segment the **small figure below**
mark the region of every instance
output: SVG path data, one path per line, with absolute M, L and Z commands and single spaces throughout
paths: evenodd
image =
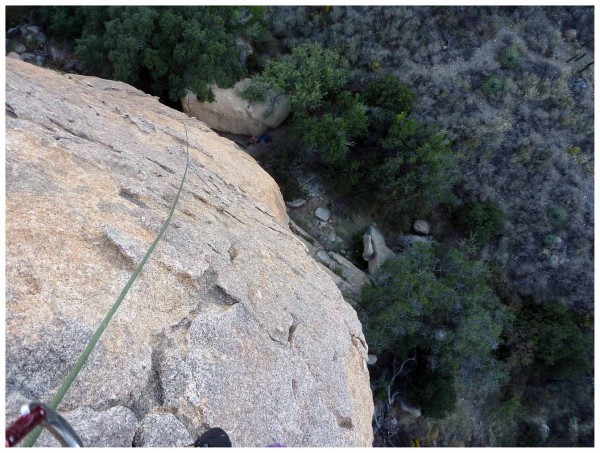
M 271 142 L 272 138 L 269 134 L 265 133 L 259 136 L 253 136 L 250 138 L 250 142 L 247 144 L 258 144 L 263 143 L 267 144 Z

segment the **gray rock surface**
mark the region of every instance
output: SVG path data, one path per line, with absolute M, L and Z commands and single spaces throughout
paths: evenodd
M 21 56 L 17 53 L 15 52 L 11 52 L 7 54 L 6 58 L 10 58 L 14 59 L 21 60 Z
M 9 47 L 12 47 L 12 51 L 17 53 L 20 54 L 24 52 L 26 52 L 27 49 L 25 45 L 19 42 L 15 42 Z
M 20 53 L 21 60 L 32 63 L 35 63 L 36 59 L 36 55 L 32 53 L 25 52 L 21 54 Z
M 183 447 L 192 444 L 194 441 L 185 427 L 175 416 L 169 413 L 156 413 L 147 415 L 142 421 L 135 434 L 133 445 L 137 447 Z
M 330 210 L 324 207 L 318 207 L 315 211 L 315 216 L 320 220 L 324 222 L 328 221 L 331 215 Z
M 134 436 L 138 422 L 133 412 L 128 408 L 121 406 L 117 406 L 108 410 L 100 412 L 96 412 L 88 408 L 84 408 L 61 414 L 73 428 L 83 443 L 84 447 L 112 447 L 116 448 L 131 447 L 133 443 Z M 61 447 L 60 443 L 45 429 L 40 436 L 36 445 L 40 447 Z
M 428 235 L 430 231 L 430 226 L 428 222 L 424 220 L 416 220 L 413 225 L 413 228 L 416 232 Z
M 227 133 L 249 135 L 259 135 L 271 128 L 278 127 L 287 117 L 291 110 L 289 102 L 285 96 L 276 97 L 274 93 L 269 93 L 265 102 L 251 102 L 240 97 L 238 93 L 244 90 L 250 83 L 250 79 L 243 79 L 232 88 L 226 89 L 213 86 L 212 88 L 215 98 L 215 102 L 199 102 L 194 92 L 189 92 L 181 101 L 184 112 L 204 122 L 214 129 Z
M 397 242 L 398 246 L 403 247 L 407 247 L 411 246 L 416 243 L 420 243 L 429 244 L 433 242 L 431 238 L 418 235 L 410 234 L 405 234 L 407 235 L 402 235 L 397 238 Z
M 127 437 L 111 428 L 110 410 L 132 411 L 140 421 L 153 412 L 171 412 L 194 437 L 207 426 L 220 426 L 231 434 L 234 446 L 263 446 L 276 441 L 291 446 L 371 446 L 373 402 L 366 368 L 367 346 L 355 311 L 343 299 L 331 276 L 307 254 L 307 247 L 289 230 L 285 204 L 273 179 L 232 142 L 217 135 L 202 123 L 158 103 L 157 99 L 123 83 L 82 76 L 61 74 L 12 59 L 6 59 L 6 101 L 12 108 L 6 119 L 6 393 L 48 402 L 164 223 L 186 165 L 185 123 L 188 127 L 190 168 L 172 223 L 59 408 L 66 415 L 86 411 L 82 421 L 97 418 L 95 445 L 131 445 L 135 425 L 126 415 Z
M 349 291 L 347 294 L 342 290 L 343 295 L 352 299 L 360 299 L 361 292 L 364 285 L 370 282 L 369 276 L 365 272 L 358 268 L 351 262 L 339 254 L 330 251 L 329 254 L 333 260 L 337 263 L 342 278 L 348 282 L 350 286 Z
M 329 255 L 327 251 L 323 250 L 318 250 L 320 251 L 317 251 L 315 256 L 318 260 L 329 268 L 329 269 L 334 270 L 337 268 L 335 260 Z

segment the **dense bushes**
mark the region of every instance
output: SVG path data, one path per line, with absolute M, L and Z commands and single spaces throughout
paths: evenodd
M 384 263 L 373 277 L 373 284 L 363 289 L 361 307 L 364 312 L 365 330 L 370 346 L 381 352 L 387 350 L 404 359 L 415 354 L 421 364 L 426 364 L 427 373 L 434 373 L 441 379 L 452 375 L 456 380 L 456 386 L 463 394 L 486 395 L 497 390 L 508 378 L 507 368 L 494 357 L 493 353 L 501 343 L 500 337 L 503 330 L 511 321 L 511 315 L 495 296 L 488 284 L 489 272 L 483 263 L 469 258 L 467 250 L 453 249 L 440 258 L 429 245 L 416 244 L 395 258 Z M 419 379 L 413 372 L 412 379 Z
M 555 227 L 560 228 L 566 225 L 568 221 L 568 214 L 564 207 L 554 205 L 549 207 L 546 211 L 547 217 L 550 224 Z
M 347 60 L 335 52 L 316 44 L 307 44 L 293 49 L 291 53 L 278 60 L 271 60 L 262 72 L 253 76 L 251 85 L 242 93 L 243 97 L 253 100 L 263 100 L 268 89 L 278 94 L 284 94 L 289 98 L 292 109 L 290 121 L 295 143 L 302 143 L 305 160 L 318 168 L 325 182 L 340 195 L 348 192 L 359 182 L 358 163 L 349 158 L 349 148 L 366 133 L 367 123 L 366 110 L 358 96 L 352 94 L 345 88 L 350 76 Z
M 76 56 L 80 64 L 87 73 L 126 82 L 140 87 L 158 96 L 175 101 L 184 96 L 187 88 L 193 90 L 201 100 L 213 100 L 213 95 L 208 85 L 215 83 L 224 87 L 230 87 L 246 74 L 246 69 L 240 60 L 236 39 L 241 36 L 251 37 L 261 33 L 261 22 L 262 9 L 253 7 L 226 7 L 206 6 L 199 8 L 180 6 L 109 6 L 88 7 L 47 7 L 42 10 L 42 20 L 55 37 L 77 38 Z
M 427 214 L 435 205 L 451 200 L 451 190 L 457 174 L 456 160 L 444 136 L 435 129 L 407 115 L 413 110 L 415 94 L 393 74 L 384 74 L 370 81 L 361 97 L 351 94 L 347 87 L 350 77 L 347 60 L 334 51 L 325 49 L 316 44 L 307 44 L 295 48 L 280 60 L 271 60 L 262 73 L 253 77 L 253 83 L 242 95 L 250 99 L 262 99 L 268 88 L 287 95 L 292 106 L 292 126 L 297 141 L 305 145 L 309 161 L 318 164 L 324 181 L 339 194 L 346 194 L 359 185 L 363 187 L 363 193 L 369 192 L 384 209 L 384 218 Z
M 335 48 L 351 62 L 353 84 L 367 86 L 362 99 L 369 109 L 369 134 L 361 144 L 369 149 L 351 149 L 351 157 L 357 159 L 361 176 L 374 175 L 366 170 L 380 166 L 376 153 L 387 154 L 382 144 L 398 111 L 383 109 L 376 98 L 364 96 L 374 75 L 389 71 L 399 75 L 418 97 L 407 117 L 423 124 L 434 124 L 442 130 L 459 157 L 460 170 L 455 190 L 464 204 L 453 223 L 465 234 L 472 232 L 479 245 L 500 232 L 499 240 L 490 242 L 484 253 L 498 271 L 503 301 L 517 306 L 525 299 L 544 304 L 551 299 L 585 312 L 593 310 L 593 147 L 593 69 L 576 74 L 593 60 L 592 49 L 594 10 L 590 7 L 353 7 L 333 6 L 330 10 L 295 7 L 272 8 L 269 18 L 274 35 L 282 39 L 290 48 L 308 42 L 319 42 Z M 569 398 L 569 384 L 556 381 L 525 390 L 517 375 L 521 373 L 527 378 L 536 375 L 535 366 L 521 368 L 511 363 L 511 386 L 520 390 L 501 401 L 512 401 L 506 419 L 522 404 L 530 414 L 545 414 L 552 429 L 547 445 L 590 445 L 589 426 L 594 425 L 589 384 L 570 384 L 576 396 Z M 472 425 L 472 433 L 490 433 L 472 442 L 477 446 L 506 430 L 505 445 L 516 445 L 517 423 L 480 427 L 476 416 Z M 578 42 L 566 42 L 561 36 L 565 28 L 577 29 Z M 510 349 L 532 347 L 525 333 Z M 502 407 L 500 401 L 486 400 L 491 410 Z M 567 61 L 579 53 L 582 61 Z M 397 225 L 400 221 L 399 213 L 391 217 Z M 393 202 L 380 204 L 387 211 Z M 584 329 L 581 334 L 590 338 L 592 333 Z M 373 181 L 369 193 L 375 193 L 376 185 Z
M 550 301 L 539 304 L 527 299 L 522 305 L 515 307 L 515 320 L 513 328 L 506 335 L 507 362 L 511 370 L 511 382 L 507 388 L 510 398 L 519 400 L 526 412 L 538 414 L 550 428 L 550 436 L 546 441 L 539 436 L 539 422 L 533 423 L 532 418 L 521 415 L 520 429 L 508 434 L 505 443 L 515 443 L 521 446 L 543 446 L 554 445 L 563 446 L 590 445 L 593 441 L 593 410 L 589 402 L 593 400 L 593 315 L 569 309 L 561 303 Z
M 314 41 L 336 48 L 350 60 L 355 84 L 367 84 L 375 76 L 371 63 L 377 60 L 381 72 L 393 72 L 418 95 L 412 116 L 440 127 L 460 158 L 458 188 L 463 200 L 485 200 L 498 204 L 505 216 L 504 238 L 489 251 L 505 269 L 512 294 L 532 295 L 539 301 L 547 300 L 557 294 L 570 305 L 591 307 L 592 280 L 593 206 L 593 73 L 589 70 L 575 77 L 573 73 L 593 59 L 588 41 L 593 38 L 593 7 L 445 7 L 333 6 L 328 13 L 324 9 L 309 11 L 302 7 L 272 7 L 267 17 L 274 35 L 291 47 Z M 555 227 L 545 220 L 548 202 L 567 208 L 569 219 L 560 234 L 568 248 L 569 262 L 552 269 L 540 246 L 546 234 L 555 233 Z M 578 43 L 565 43 L 559 23 L 578 30 Z M 578 63 L 565 61 L 577 54 L 587 52 L 587 56 Z M 378 117 L 376 108 L 369 112 L 371 132 Z M 581 151 L 577 157 L 564 151 L 575 144 Z M 473 53 L 484 45 L 489 45 L 490 52 Z M 390 127 L 386 124 L 379 135 L 384 137 Z
M 385 73 L 372 79 L 366 84 L 362 97 L 363 101 L 368 108 L 369 124 L 370 134 L 375 137 L 384 138 L 387 134 L 396 116 L 401 113 L 412 114 L 416 100 L 416 96 L 409 86 L 400 81 L 398 77 L 390 73 Z
M 455 378 L 453 374 L 445 374 L 428 369 L 423 362 L 420 368 L 416 369 L 413 376 L 409 376 L 407 380 L 405 394 L 410 403 L 420 408 L 425 416 L 435 419 L 441 419 L 453 412 L 456 407 L 456 402 L 457 396 Z
M 388 205 L 390 214 L 397 215 L 401 212 L 409 212 L 414 215 L 427 215 L 436 204 L 452 201 L 452 187 L 456 179 L 458 169 L 454 155 L 443 135 L 432 128 L 402 114 L 397 115 L 382 144 L 382 148 L 378 153 L 371 177 L 376 187 L 375 198 Z
M 537 378 L 546 381 L 562 378 L 574 378 L 584 376 L 591 371 L 591 354 L 593 350 L 593 339 L 578 325 L 576 317 L 562 304 L 555 302 L 546 302 L 542 304 L 527 303 L 518 313 L 513 342 L 518 343 L 526 343 L 530 346 L 526 349 L 517 348 L 513 350 L 522 352 L 518 356 L 519 363 L 528 364 L 536 370 Z

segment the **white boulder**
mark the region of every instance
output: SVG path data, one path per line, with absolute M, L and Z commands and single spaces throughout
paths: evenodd
M 215 97 L 215 102 L 199 102 L 195 93 L 188 91 L 185 97 L 181 99 L 183 111 L 205 123 L 213 129 L 233 134 L 252 135 L 260 135 L 270 128 L 278 127 L 287 117 L 291 110 L 288 99 L 284 96 L 270 92 L 265 102 L 252 102 L 241 98 L 239 93 L 249 86 L 251 79 L 247 78 L 240 81 L 232 88 L 218 88 L 214 84 L 211 88 Z

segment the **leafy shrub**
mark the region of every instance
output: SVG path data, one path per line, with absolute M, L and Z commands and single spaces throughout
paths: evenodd
M 346 152 L 350 140 L 363 136 L 366 132 L 367 121 L 365 108 L 359 100 L 358 96 L 350 94 L 347 90 L 337 94 L 336 103 L 324 102 L 321 115 L 297 115 L 294 122 L 294 127 L 297 137 L 309 147 L 317 150 L 322 162 L 326 165 L 335 165 L 346 158 Z
M 272 145 L 276 147 L 270 151 L 261 162 L 261 164 L 275 180 L 278 184 L 285 200 L 291 200 L 304 197 L 306 195 L 300 187 L 293 172 L 293 168 L 300 163 L 298 149 L 292 146 L 278 145 Z
M 386 73 L 376 78 L 368 83 L 363 94 L 363 99 L 366 105 L 383 109 L 389 112 L 396 113 L 402 112 L 411 113 L 416 96 L 409 86 L 400 81 L 398 77 L 390 73 Z
M 396 114 L 403 112 L 410 114 L 413 108 L 416 96 L 407 84 L 402 83 L 398 77 L 390 73 L 385 73 L 372 80 L 367 84 L 362 96 L 363 101 L 369 108 L 369 123 L 373 136 L 384 137 L 387 133 L 392 124 Z
M 426 369 L 409 376 L 407 387 L 407 392 L 410 402 L 421 409 L 423 415 L 435 419 L 441 419 L 455 410 L 457 396 L 455 386 L 455 377 L 451 374 L 444 374 Z
M 566 225 L 569 219 L 568 214 L 565 208 L 561 206 L 554 205 L 547 208 L 546 212 L 549 223 L 555 227 L 560 228 Z
M 521 341 L 529 344 L 529 353 L 533 356 L 528 359 L 520 359 L 532 362 L 532 366 L 536 368 L 539 376 L 545 381 L 566 377 L 573 378 L 585 375 L 592 370 L 593 334 L 585 331 L 578 325 L 576 316 L 562 304 L 557 302 L 546 302 L 541 304 L 527 303 L 518 313 L 515 330 Z
M 561 244 L 562 241 L 561 238 L 556 235 L 552 234 L 550 234 L 545 236 L 543 240 L 543 244 L 545 247 L 552 248 L 557 246 Z
M 518 46 L 514 45 L 504 48 L 498 57 L 499 62 L 505 67 L 509 69 L 516 69 L 520 65 L 522 57 L 521 53 Z
M 280 60 L 270 60 L 263 72 L 254 76 L 250 85 L 241 95 L 250 100 L 261 100 L 268 89 L 288 95 L 292 109 L 291 124 L 296 143 L 303 144 L 309 158 L 314 157 L 324 181 L 339 194 L 346 194 L 359 182 L 358 162 L 348 158 L 348 151 L 354 140 L 363 136 L 367 129 L 366 110 L 359 97 L 344 89 L 349 78 L 348 61 L 332 50 L 326 49 L 316 44 L 308 44 L 293 49 L 291 54 L 285 56 Z
M 16 6 L 6 5 L 5 9 L 6 19 L 6 29 L 18 26 L 25 22 L 32 22 L 32 18 L 37 12 L 39 15 L 39 7 L 23 6 Z
M 242 97 L 252 93 L 255 98 L 257 93 L 266 93 L 266 90 L 271 89 L 278 93 L 285 93 L 289 98 L 293 114 L 309 114 L 319 108 L 329 94 L 341 91 L 349 79 L 348 62 L 334 51 L 324 48 L 317 44 L 307 44 L 293 48 L 291 54 L 286 54 L 279 60 L 270 60 L 263 72 L 253 77 L 251 87 L 249 91 L 242 93 Z
M 264 58 L 256 53 L 251 53 L 248 57 L 247 63 L 246 63 L 249 75 L 256 74 L 254 73 L 259 73 L 264 69 L 266 62 Z M 260 100 L 265 99 L 262 95 Z
M 491 75 L 484 80 L 483 89 L 485 93 L 491 96 L 495 96 L 501 92 L 504 88 L 504 80 L 500 77 L 495 75 Z
M 484 202 L 482 203 L 471 203 L 461 206 L 454 214 L 455 223 L 464 230 L 470 232 L 477 244 L 482 245 L 501 232 L 504 222 L 504 217 L 502 211 L 498 205 L 492 202 Z

